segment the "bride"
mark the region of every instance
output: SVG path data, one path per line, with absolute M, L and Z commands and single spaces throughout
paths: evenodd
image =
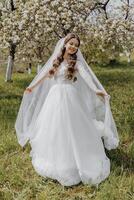
M 39 175 L 57 180 L 61 184 L 65 186 L 75 185 L 82 181 L 83 184 L 97 185 L 109 176 L 110 172 L 110 161 L 105 152 L 105 148 L 109 150 L 117 148 L 119 141 L 118 133 L 112 114 L 110 107 L 110 97 L 86 62 L 79 48 L 80 46 L 80 41 L 79 36 L 73 33 L 69 33 L 58 41 L 52 55 L 33 80 L 24 92 L 17 118 L 15 123 L 15 127 L 19 144 L 23 147 L 29 140 L 31 147 L 31 151 L 30 153 L 33 166 Z

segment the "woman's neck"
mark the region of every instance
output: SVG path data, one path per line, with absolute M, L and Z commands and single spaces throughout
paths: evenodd
M 66 62 L 68 57 L 68 52 L 67 54 L 66 50 L 63 57 Z

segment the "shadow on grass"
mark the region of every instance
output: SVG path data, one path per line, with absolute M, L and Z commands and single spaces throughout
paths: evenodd
M 125 70 L 134 68 L 134 61 L 132 61 L 129 63 L 126 61 L 121 62 L 117 61 L 113 62 L 112 62 L 108 64 L 104 64 L 104 65 L 102 64 L 98 65 L 102 68 L 107 69 L 118 69 Z M 96 65 L 97 67 L 97 64 Z
M 27 86 L 28 88 L 28 86 L 36 75 L 37 74 L 33 74 L 28 76 L 27 74 L 22 74 L 24 75 L 19 76 L 19 79 L 16 75 L 15 73 L 15 77 L 16 76 L 14 79 L 15 87 L 22 88 L 24 88 L 24 90 Z
M 130 155 L 128 155 L 121 147 L 119 148 L 118 148 L 114 150 L 108 151 L 106 149 L 106 153 L 109 158 L 113 164 L 114 166 L 119 167 L 120 167 L 121 170 L 126 171 L 129 173 L 134 173 L 134 158 Z
M 16 95 L 12 93 L 8 94 L 8 90 L 7 92 L 3 91 L 5 92 L 2 91 L 0 95 L 0 120 L 2 124 L 6 122 L 7 123 L 14 121 L 16 116 L 17 116 L 17 115 L 19 108 L 20 103 L 22 99 L 22 96 L 21 95 L 17 95 L 16 93 Z
M 112 71 L 104 74 L 103 72 L 100 72 L 98 77 L 100 81 L 101 83 L 102 81 L 102 84 L 110 86 L 112 85 L 112 86 L 116 85 L 120 85 L 122 86 L 128 84 L 134 84 L 134 74 L 130 73 L 132 72 L 128 73 L 124 72 L 120 71 L 121 72 L 115 71 L 116 72 Z
M 13 99 L 17 99 L 18 101 L 18 98 L 21 102 L 22 96 L 21 95 L 17 95 L 10 93 L 12 94 L 6 94 L 2 93 L 4 94 L 0 94 L 0 100 L 3 99 L 9 99 L 7 100 Z

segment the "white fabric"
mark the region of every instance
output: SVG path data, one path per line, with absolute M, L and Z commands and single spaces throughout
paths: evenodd
M 43 176 L 47 176 L 57 180 L 62 184 L 67 186 L 76 184 L 81 181 L 84 183 L 98 184 L 108 176 L 110 172 L 110 162 L 105 153 L 104 146 L 109 150 L 117 147 L 119 142 L 117 130 L 110 108 L 109 97 L 103 98 L 96 95 L 96 91 L 101 90 L 105 91 L 103 87 L 84 59 L 79 48 L 77 55 L 77 60 L 76 67 L 78 68 L 78 72 L 76 73 L 77 81 L 73 82 L 64 78 L 64 71 L 67 65 L 66 61 L 63 61 L 59 67 L 60 67 L 58 74 L 51 79 L 47 79 L 33 90 L 33 92 L 28 94 L 24 93 L 16 121 L 15 125 L 18 141 L 23 147 L 29 139 L 32 149 L 31 153 L 33 166 L 38 173 Z M 53 54 L 39 73 L 33 80 L 29 86 L 30 87 L 43 77 L 48 70 L 52 65 L 52 61 L 56 58 L 59 53 L 64 41 L 63 37 L 57 44 Z

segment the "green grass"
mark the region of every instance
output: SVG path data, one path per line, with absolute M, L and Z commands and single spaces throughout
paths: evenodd
M 58 182 L 48 178 L 43 178 L 36 173 L 33 168 L 31 163 L 31 159 L 29 155 L 30 147 L 28 144 L 24 152 L 17 141 L 14 125 L 24 89 L 30 83 L 34 76 L 34 74 L 30 75 L 13 73 L 13 83 L 4 83 L 4 72 L 1 71 L 0 78 L 0 200 L 10 200 L 14 199 L 19 200 L 84 200 L 134 200 L 134 133 L 134 66 L 126 66 L 122 64 L 122 65 L 116 67 L 110 66 L 102 68 L 98 67 L 94 68 L 94 70 L 101 82 L 111 96 L 111 107 L 115 121 L 116 121 L 120 139 L 120 145 L 116 150 L 106 151 L 107 155 L 111 160 L 111 173 L 109 177 L 96 188 L 92 186 L 80 184 L 76 186 L 68 187 L 64 187 L 58 183 Z

